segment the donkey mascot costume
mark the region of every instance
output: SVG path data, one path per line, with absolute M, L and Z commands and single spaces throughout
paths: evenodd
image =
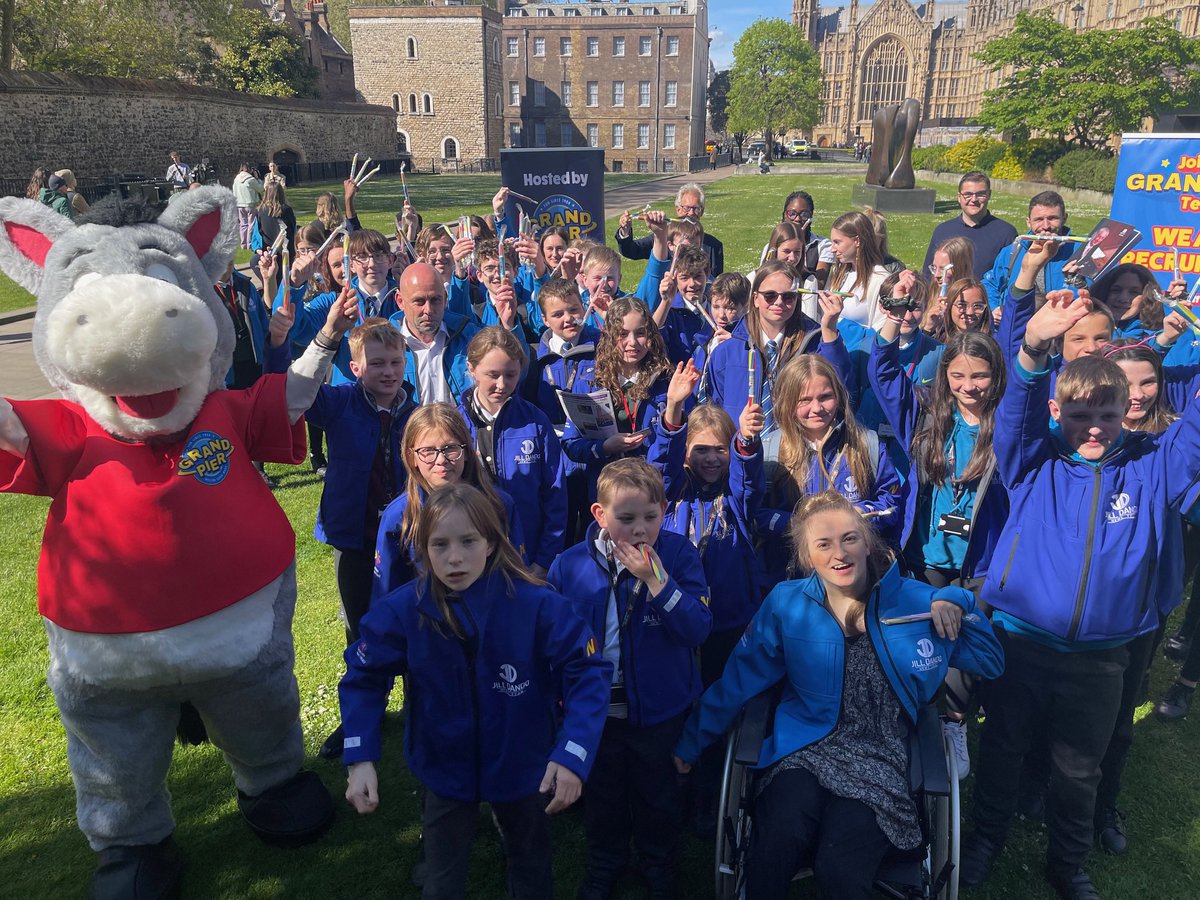
M 251 460 L 299 463 L 305 456 L 303 415 L 328 370 L 333 352 L 313 344 L 285 375 L 269 375 L 244 392 L 223 389 L 234 346 L 233 324 L 212 287 L 232 259 L 238 230 L 233 194 L 219 187 L 188 191 L 161 214 L 138 204 L 104 201 L 76 224 L 31 200 L 0 198 L 0 268 L 38 298 L 32 341 L 39 366 L 65 399 L 23 402 L 0 400 L 0 490 L 52 497 L 38 569 L 38 604 L 49 639 L 49 680 L 65 729 L 79 825 L 98 857 L 90 896 L 105 898 L 171 897 L 178 892 L 181 868 L 166 782 L 181 705 L 190 701 L 232 768 L 242 814 L 254 832 L 270 844 L 295 845 L 316 839 L 333 819 L 332 798 L 315 774 L 305 771 L 291 627 L 296 595 L 294 533 Z M 330 316 L 336 338 L 346 330 Z

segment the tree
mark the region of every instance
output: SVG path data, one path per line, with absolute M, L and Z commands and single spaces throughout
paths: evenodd
M 728 122 L 728 95 L 730 84 L 730 70 L 723 70 L 716 73 L 708 89 L 709 111 L 709 120 L 713 133 L 725 134 Z
M 223 86 L 239 91 L 281 97 L 315 97 L 318 72 L 307 62 L 300 38 L 286 23 L 274 23 L 257 11 L 239 9 L 232 14 L 236 22 L 236 29 L 217 65 L 219 80 Z
M 1113 135 L 1140 129 L 1144 120 L 1200 102 L 1200 40 L 1184 37 L 1163 17 L 1146 18 L 1136 29 L 1076 32 L 1054 20 L 1050 9 L 1034 13 L 1020 12 L 1009 35 L 990 41 L 976 56 L 1003 76 L 998 87 L 986 92 L 977 122 L 992 130 L 1026 134 L 1034 130 L 1082 148 L 1102 149 Z
M 818 119 L 821 72 L 817 56 L 800 31 L 783 19 L 760 19 L 750 25 L 735 44 L 728 99 L 728 126 L 736 131 L 762 131 L 768 154 L 772 151 L 776 136 L 790 128 L 807 129 L 815 125 Z

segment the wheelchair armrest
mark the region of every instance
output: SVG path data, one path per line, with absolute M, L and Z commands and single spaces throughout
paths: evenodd
M 739 765 L 757 766 L 762 745 L 765 740 L 771 726 L 774 709 L 778 700 L 778 692 L 772 689 L 755 696 L 743 708 L 736 730 L 734 749 L 734 759 Z
M 921 791 L 927 794 L 948 794 L 950 789 L 944 742 L 940 718 L 936 707 L 932 704 L 919 708 L 916 727 L 910 740 L 910 757 L 909 768 L 910 788 L 914 793 Z

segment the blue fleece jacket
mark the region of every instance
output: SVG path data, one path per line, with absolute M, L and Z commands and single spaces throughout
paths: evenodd
M 1002 305 L 1013 281 L 1020 270 L 1022 260 L 1029 246 L 1028 242 L 1020 242 L 1014 252 L 1014 245 L 1010 244 L 1000 250 L 991 269 L 983 277 L 982 282 L 986 291 L 990 307 L 994 309 Z M 1060 289 L 1066 286 L 1063 275 L 1063 267 L 1076 250 L 1076 244 L 1069 242 L 1062 242 L 1055 256 L 1045 265 L 1045 291 Z
M 451 398 L 460 396 L 472 383 L 467 371 L 467 349 L 471 340 L 481 329 L 467 318 L 447 310 L 444 315 L 443 324 L 447 331 L 445 346 L 441 357 L 443 374 L 447 382 Z M 419 396 L 419 385 L 415 352 L 406 345 L 405 353 L 406 359 L 405 380 L 413 388 L 413 400 L 420 405 L 426 401 Z M 400 328 L 404 318 L 402 311 L 390 316 L 391 323 Z
M 768 596 L 732 654 L 721 678 L 709 687 L 686 724 L 674 753 L 687 763 L 696 762 L 702 750 L 725 734 L 747 701 L 782 681 L 783 697 L 775 710 L 773 731 L 762 746 L 757 767 L 763 768 L 830 735 L 841 721 L 844 670 L 845 638 L 840 626 L 825 607 L 826 591 L 817 575 L 780 584 Z M 970 592 L 953 586 L 939 589 L 901 576 L 894 563 L 866 599 L 866 633 L 889 683 L 912 728 L 920 707 L 934 701 L 950 666 L 993 680 L 1003 672 L 1003 651 Z M 956 603 L 964 612 L 957 640 L 942 639 L 928 620 L 885 626 L 881 620 L 929 611 L 934 599 Z
M 595 760 L 608 706 L 612 666 L 601 657 L 595 636 L 566 599 L 551 590 L 494 572 L 484 575 L 462 593 L 449 596 L 449 607 L 465 636 L 455 637 L 425 582 L 413 582 L 375 602 L 361 620 L 361 639 L 345 651 L 347 670 L 339 686 L 347 765 L 382 759 L 381 724 L 394 677 L 404 676 L 407 717 L 404 741 L 409 770 L 436 795 L 460 801 L 506 802 L 536 795 L 548 761 L 559 763 L 586 781 Z

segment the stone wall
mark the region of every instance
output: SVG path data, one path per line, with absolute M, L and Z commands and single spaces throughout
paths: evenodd
M 498 159 L 503 125 L 496 105 L 501 101 L 501 16 L 485 6 L 458 7 L 373 7 L 351 8 L 349 14 L 357 89 L 365 101 L 385 105 L 394 110 L 394 129 L 404 137 L 418 169 L 426 169 L 431 159 L 458 158 L 465 160 Z M 447 153 L 447 139 L 453 140 L 456 152 Z
M 186 162 L 194 164 L 206 155 L 226 184 L 242 160 L 262 163 L 281 151 L 292 151 L 301 164 L 349 160 L 355 152 L 382 160 L 396 158 L 394 117 L 390 108 L 361 104 L 332 103 L 315 100 L 280 99 L 198 87 L 177 82 L 78 76 L 20 71 L 0 73 L 0 116 L 5 138 L 0 143 L 0 178 L 25 178 L 38 164 L 70 168 L 78 177 L 104 177 L 114 174 L 139 173 L 162 176 L 169 165 L 168 152 L 178 148 Z

